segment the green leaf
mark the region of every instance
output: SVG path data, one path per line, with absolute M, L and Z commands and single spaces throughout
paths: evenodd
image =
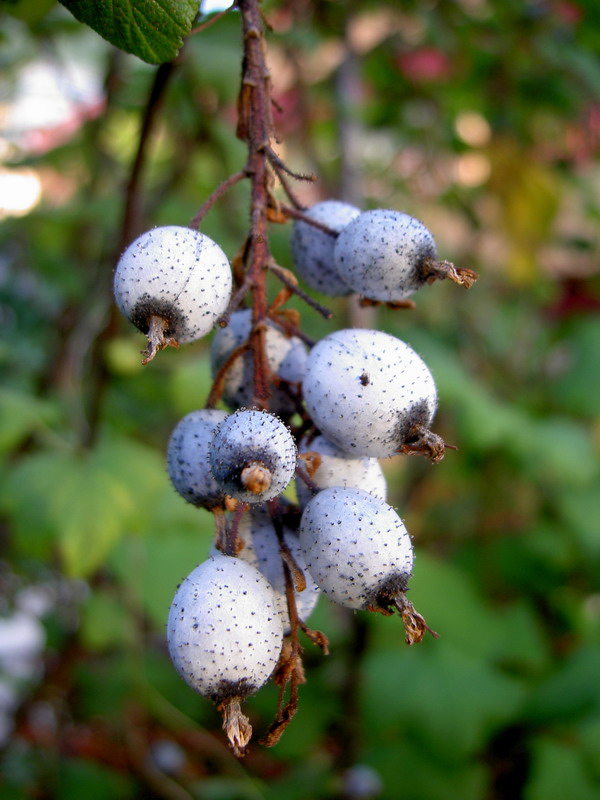
M 30 434 L 46 426 L 55 420 L 57 416 L 57 407 L 49 401 L 39 399 L 27 393 L 16 390 L 2 389 L 0 393 L 0 452 L 7 451 L 21 443 Z
M 124 530 L 124 520 L 136 510 L 135 500 L 125 487 L 92 456 L 80 459 L 74 459 L 56 487 L 53 495 L 49 500 L 49 513 L 59 533 L 59 549 L 66 572 L 72 576 L 87 576 L 101 565 Z
M 80 632 L 81 640 L 85 647 L 97 651 L 107 650 L 117 646 L 130 643 L 133 638 L 130 616 L 123 613 L 122 601 L 113 593 L 97 590 L 89 595 L 82 609 L 81 616 Z
M 113 0 L 109 3 L 103 0 L 59 0 L 80 22 L 85 23 L 116 47 L 130 53 L 151 64 L 159 64 L 170 61 L 176 56 L 190 30 L 198 12 L 199 0 Z
M 30 24 L 34 24 L 43 19 L 55 3 L 55 0 L 3 0 L 0 3 L 0 11 L 4 11 L 23 22 Z
M 436 758 L 423 747 L 421 741 L 400 733 L 396 737 L 377 743 L 377 747 L 367 754 L 365 761 L 382 779 L 385 787 L 384 794 L 376 796 L 384 800 L 395 800 L 400 797 L 412 800 L 481 800 L 486 794 L 486 786 L 487 778 L 484 766 L 475 759 L 454 759 L 451 764 L 446 760 Z M 401 795 L 397 792 L 401 785 Z
M 33 454 L 24 458 L 7 473 L 0 492 L 0 508 L 9 515 L 16 549 L 27 555 L 44 559 L 50 558 L 58 536 L 58 531 L 54 520 L 49 513 L 50 500 L 54 485 L 62 480 L 62 476 L 71 470 L 72 455 L 68 452 L 57 453 L 49 451 Z
M 580 754 L 576 748 L 566 743 L 559 743 L 546 738 L 540 738 L 534 742 L 532 773 L 524 796 L 526 800 L 563 800 L 567 797 L 571 800 L 597 800 L 600 790 L 600 785 L 587 774 Z
M 441 640 L 410 650 L 388 652 L 381 650 L 371 652 L 365 660 L 362 706 L 367 730 L 371 731 L 371 738 L 384 741 L 396 736 L 400 728 L 409 736 L 417 737 L 429 751 L 438 758 L 454 763 L 459 758 L 466 758 L 477 750 L 490 733 L 512 719 L 522 701 L 522 689 L 516 681 L 508 678 L 482 661 L 459 652 Z
M 596 557 L 600 551 L 600 540 L 598 536 L 598 521 L 600 517 L 600 486 L 597 480 L 596 484 L 588 487 L 574 488 L 557 496 L 557 503 L 559 511 L 569 533 L 575 536 L 586 553 Z
M 120 537 L 129 532 L 145 532 L 161 499 L 162 494 L 173 494 L 166 475 L 163 459 L 156 451 L 126 439 L 104 439 L 94 451 L 85 453 L 45 451 L 26 456 L 8 472 L 0 493 L 0 506 L 9 513 L 16 537 L 23 542 L 22 551 L 48 557 L 51 548 L 57 548 L 67 573 L 73 576 L 89 576 L 104 562 Z
M 600 682 L 597 678 L 600 674 L 600 646 L 588 646 L 579 649 L 569 656 L 560 668 L 549 677 L 528 699 L 525 710 L 526 718 L 536 724 L 565 723 L 581 718 L 600 713 Z
M 58 800 L 70 800 L 74 797 L 84 797 L 88 800 L 104 800 L 109 797 L 115 800 L 124 800 L 132 796 L 132 783 L 130 777 L 123 773 L 111 770 L 95 761 L 71 758 L 61 760 L 56 790 L 53 796 Z
M 198 564 L 207 559 L 214 532 L 214 522 L 210 513 L 190 507 L 196 518 L 196 527 L 185 529 L 175 519 L 167 530 L 152 530 L 142 539 L 127 538 L 123 540 L 115 551 L 111 564 L 130 593 L 144 611 L 160 627 L 165 625 L 168 611 L 178 584 Z

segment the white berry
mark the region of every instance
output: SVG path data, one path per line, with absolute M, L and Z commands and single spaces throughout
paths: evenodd
M 349 294 L 351 290 L 338 274 L 333 255 L 336 237 L 302 220 L 295 220 L 293 228 L 291 243 L 292 255 L 296 271 L 312 289 L 330 296 L 339 296 Z M 350 204 L 332 200 L 328 200 L 312 205 L 305 214 L 339 233 L 360 213 L 359 209 Z
M 381 500 L 359 489 L 346 489 L 333 487 L 320 491 L 306 506 L 300 523 L 299 536 L 307 567 L 320 589 L 339 604 L 355 609 L 386 608 L 392 604 L 395 596 L 406 591 L 413 564 L 413 551 L 410 537 L 402 521 L 393 508 Z
M 401 452 L 423 452 L 433 461 L 439 461 L 444 455 L 444 442 L 429 430 L 437 405 L 437 394 L 433 376 L 420 356 L 406 343 L 384 332 L 364 329 L 344 329 L 332 333 L 317 343 L 309 354 L 303 386 L 303 392 L 307 408 L 316 426 L 335 445 L 356 457 L 386 458 Z
M 265 336 L 265 344 L 268 367 L 275 381 L 271 381 L 270 409 L 275 413 L 287 416 L 295 411 L 293 396 L 294 385 L 302 382 L 307 356 L 307 348 L 298 337 L 287 337 L 268 319 Z M 234 350 L 249 340 L 252 326 L 252 309 L 244 309 L 233 314 L 228 325 L 217 330 L 212 342 L 211 351 L 211 368 L 214 377 Z M 226 404 L 234 409 L 251 404 L 253 392 L 254 360 L 252 351 L 248 349 L 232 362 L 226 374 L 223 386 L 223 399 Z M 277 378 L 286 382 L 283 386 L 277 386 Z
M 194 569 L 178 588 L 170 609 L 167 626 L 169 653 L 176 668 L 185 681 L 198 692 L 218 703 L 228 697 L 243 698 L 255 692 L 268 680 L 278 660 L 282 645 L 283 625 L 270 584 L 256 568 L 242 560 L 222 555 L 215 555 Z
M 150 339 L 146 361 L 151 359 L 158 350 L 170 344 L 188 343 L 197 340 L 209 332 L 227 308 L 232 288 L 232 274 L 228 259 L 219 246 L 206 235 L 186 227 L 166 226 L 152 229 L 142 234 L 124 252 L 118 262 L 114 277 L 114 292 L 117 305 L 123 314 Z
M 427 281 L 426 262 L 435 262 L 437 258 L 436 246 L 432 235 L 423 223 L 407 214 L 392 210 L 376 209 L 359 214 L 340 234 L 335 244 L 334 255 L 335 267 L 345 283 L 359 294 L 370 299 L 388 302 L 400 301 L 410 296 Z
M 295 474 L 297 455 L 296 444 L 288 427 L 277 417 L 269 412 L 250 409 L 240 409 L 226 418 L 217 428 L 211 442 L 209 456 L 213 476 L 228 494 L 241 501 L 253 504 L 273 499 L 283 492 Z
M 227 417 L 227 412 L 213 409 L 201 409 L 190 413 L 181 419 L 171 434 L 167 452 L 167 464 L 169 476 L 176 491 L 187 501 L 196 506 L 212 509 L 223 505 L 224 495 L 222 487 L 216 483 L 211 471 L 208 457 L 209 445 L 217 425 Z
M 309 441 L 305 439 L 300 445 L 298 453 L 316 452 L 321 460 L 316 470 L 311 475 L 312 480 L 319 489 L 337 486 L 347 488 L 353 487 L 362 489 L 385 501 L 387 494 L 386 480 L 378 460 L 374 458 L 360 457 L 353 457 L 336 446 L 322 435 L 319 435 Z M 313 491 L 297 476 L 296 485 L 299 503 L 303 508 L 313 495 Z

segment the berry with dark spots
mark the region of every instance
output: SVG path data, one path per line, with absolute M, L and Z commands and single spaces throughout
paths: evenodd
M 334 248 L 334 266 L 338 274 L 348 287 L 367 299 L 394 304 L 403 302 L 426 283 L 439 279 L 447 278 L 468 288 L 476 281 L 477 275 L 472 270 L 455 268 L 450 262 L 438 261 L 437 248 L 432 234 L 421 221 L 403 212 L 385 209 L 375 209 L 362 213 L 350 222 L 338 235 Z
M 311 418 L 323 435 L 339 448 L 355 457 L 387 458 L 399 453 L 422 453 L 435 463 L 443 457 L 446 445 L 441 438 L 429 430 L 437 407 L 437 393 L 433 376 L 424 361 L 408 344 L 384 332 L 366 329 L 342 329 L 327 336 L 316 344 L 309 354 L 303 386 L 303 395 Z M 362 376 L 367 373 L 370 381 L 365 384 Z
M 335 237 L 303 220 L 295 220 L 291 240 L 292 258 L 297 272 L 310 288 L 330 296 L 340 296 L 349 294 L 352 290 L 338 274 L 334 259 Z M 360 210 L 351 204 L 333 200 L 326 200 L 313 205 L 305 214 L 338 233 L 360 214 Z
M 150 361 L 158 351 L 169 345 L 176 346 L 198 340 L 210 331 L 227 308 L 232 288 L 232 272 L 226 255 L 214 241 L 202 233 L 186 227 L 166 226 L 152 229 L 142 234 L 127 248 L 118 261 L 114 277 L 114 296 L 119 309 L 149 340 L 143 363 Z
M 227 412 L 213 409 L 201 409 L 190 413 L 183 417 L 172 432 L 167 449 L 167 466 L 170 479 L 177 492 L 188 502 L 196 506 L 211 510 L 223 505 L 225 494 L 222 488 L 215 480 L 211 472 L 208 454 L 210 442 L 218 424 L 227 417 Z
M 294 439 L 288 427 L 276 416 L 268 412 L 254 409 L 240 409 L 221 422 L 215 432 L 210 445 L 209 458 L 212 472 L 215 479 L 225 492 L 238 500 L 252 504 L 261 503 L 274 498 L 283 492 L 295 474 L 297 451 Z

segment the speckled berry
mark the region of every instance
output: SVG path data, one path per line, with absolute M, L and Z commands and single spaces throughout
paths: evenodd
M 431 233 L 421 221 L 403 212 L 385 209 L 375 209 L 360 214 L 346 226 L 337 238 L 334 249 L 334 264 L 338 274 L 347 286 L 362 296 L 371 300 L 393 303 L 403 302 L 426 283 L 437 279 L 448 278 L 468 288 L 478 278 L 475 272 L 465 269 L 457 269 L 449 262 L 438 262 L 436 243 Z
M 203 507 L 210 510 L 223 505 L 224 492 L 221 486 L 217 484 L 212 474 L 208 457 L 209 445 L 217 425 L 227 417 L 227 412 L 213 409 L 201 409 L 190 413 L 183 417 L 172 432 L 167 449 L 167 466 L 170 479 L 177 492 L 188 502 L 198 507 Z
M 255 567 L 243 560 L 222 555 L 215 555 L 194 569 L 178 588 L 170 609 L 167 624 L 167 637 L 170 656 L 180 675 L 195 690 L 219 704 L 224 716 L 224 726 L 235 754 L 242 755 L 251 735 L 250 724 L 240 711 L 240 701 L 257 691 L 269 679 L 279 659 L 283 638 L 283 621 L 277 609 L 273 591 L 267 580 Z
M 300 443 L 299 450 L 300 454 L 312 452 L 317 454 L 319 462 L 317 468 L 311 475 L 312 480 L 317 487 L 322 489 L 336 486 L 346 488 L 360 488 L 385 501 L 387 494 L 386 480 L 378 460 L 374 458 L 360 457 L 354 458 L 336 446 L 322 435 L 318 435 L 309 441 L 305 439 Z M 296 483 L 299 504 L 304 507 L 313 495 L 313 491 L 297 476 Z
M 289 428 L 277 417 L 269 412 L 251 409 L 240 409 L 226 418 L 217 428 L 210 444 L 209 458 L 214 478 L 223 488 L 226 493 L 241 501 L 253 504 L 264 502 L 281 494 L 294 476 L 297 457 L 297 448 Z
M 332 487 L 321 491 L 307 504 L 300 523 L 299 536 L 308 569 L 321 590 L 338 603 L 356 609 L 385 606 L 387 594 L 396 590 L 405 592 L 412 571 L 413 553 L 411 540 L 402 521 L 394 509 L 383 501 L 360 489 Z
M 349 294 L 352 290 L 338 275 L 334 260 L 335 237 L 303 220 L 296 220 L 293 227 L 291 245 L 293 261 L 298 275 L 313 289 L 329 296 L 339 296 Z M 339 233 L 356 217 L 360 214 L 360 210 L 353 205 L 333 200 L 325 200 L 314 205 L 306 212 L 308 216 Z
M 332 487 L 321 491 L 308 503 L 302 515 L 299 531 L 300 543 L 305 556 L 306 566 L 323 592 L 336 602 L 349 608 L 391 613 L 396 609 L 402 616 L 407 644 L 420 642 L 427 630 L 437 637 L 407 599 L 405 594 L 413 567 L 413 551 L 411 539 L 401 519 L 393 508 L 372 495 L 359 489 L 347 489 Z
M 167 626 L 169 651 L 173 662 L 181 675 L 192 688 L 217 702 L 230 695 L 244 697 L 257 691 L 269 678 L 278 660 L 282 642 L 282 620 L 277 608 L 272 588 L 267 580 L 255 567 L 243 560 L 218 554 L 196 567 L 179 586 L 170 609 Z
M 294 393 L 296 385 L 302 381 L 307 357 L 307 347 L 298 337 L 288 337 L 275 327 L 274 323 L 268 320 L 266 329 L 265 344 L 268 366 L 271 373 L 271 394 L 269 406 L 274 413 L 287 416 L 295 411 Z M 249 340 L 252 324 L 252 309 L 244 309 L 234 313 L 226 327 L 218 329 L 213 339 L 211 350 L 211 370 L 214 378 L 233 351 Z M 236 409 L 251 404 L 253 392 L 254 358 L 250 349 L 233 360 L 225 376 L 223 387 L 223 400 L 230 407 Z M 279 379 L 285 383 L 279 386 Z
M 207 334 L 227 308 L 232 288 L 232 274 L 228 259 L 219 246 L 206 235 L 186 227 L 166 226 L 152 229 L 142 234 L 124 252 L 117 265 L 114 277 L 114 292 L 116 303 L 123 314 L 148 337 L 149 343 L 144 362 L 151 360 L 157 351 L 170 344 L 175 345 L 192 342 Z
M 272 520 L 268 512 L 261 508 L 255 508 L 242 517 L 238 531 L 243 546 L 237 555 L 257 567 L 269 581 L 275 593 L 278 608 L 282 616 L 286 633 L 290 630 L 286 594 L 286 584 L 279 540 Z M 292 556 L 295 564 L 301 572 L 305 583 L 305 588 L 295 591 L 296 606 L 299 618 L 303 621 L 307 619 L 317 603 L 320 593 L 305 565 L 303 555 L 297 533 L 284 526 L 283 531 L 284 542 Z
M 344 329 L 332 333 L 317 343 L 310 352 L 303 384 L 303 392 L 307 408 L 316 426 L 336 446 L 356 457 L 386 458 L 401 452 L 405 453 L 422 452 L 434 462 L 443 458 L 445 445 L 442 439 L 428 430 L 437 408 L 437 392 L 431 372 L 417 353 L 406 343 L 384 332 L 364 329 Z

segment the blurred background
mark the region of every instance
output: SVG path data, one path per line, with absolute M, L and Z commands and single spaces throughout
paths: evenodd
M 143 337 L 117 316 L 111 294 L 112 269 L 124 245 L 153 224 L 187 224 L 213 189 L 245 163 L 245 147 L 234 137 L 241 47 L 236 11 L 189 39 L 175 64 L 157 69 L 116 50 L 50 0 L 3 0 L 0 4 L 0 373 L 0 792 L 3 798 L 230 800 L 369 800 L 596 800 L 600 795 L 600 10 L 596 0 L 405 0 L 265 0 L 280 155 L 298 172 L 315 172 L 319 182 L 296 185 L 306 205 L 327 197 L 409 212 L 424 221 L 435 235 L 440 255 L 482 275 L 470 292 L 443 282 L 421 290 L 415 311 L 364 311 L 320 297 L 336 314 L 328 323 L 297 301 L 304 329 L 315 337 L 365 320 L 406 340 L 422 354 L 436 377 L 441 402 L 434 429 L 459 448 L 437 465 L 404 456 L 384 462 L 392 502 L 415 539 L 416 566 L 409 597 L 441 638 L 407 648 L 400 619 L 345 612 L 322 600 L 309 622 L 331 638 L 328 658 L 304 641 L 307 675 L 297 716 L 274 750 L 255 744 L 244 762 L 230 756 L 213 706 L 187 688 L 169 663 L 164 640 L 165 617 L 177 584 L 207 553 L 214 529 L 210 515 L 185 504 L 169 485 L 163 458 L 171 429 L 184 414 L 204 405 L 211 385 L 207 341 L 163 353 L 148 368 L 139 366 Z M 207 216 L 202 227 L 233 259 L 248 229 L 248 186 L 238 184 Z M 259 736 L 274 717 L 275 687 L 266 687 L 246 705 Z M 280 265 L 290 268 L 289 225 L 272 225 L 272 249 Z

